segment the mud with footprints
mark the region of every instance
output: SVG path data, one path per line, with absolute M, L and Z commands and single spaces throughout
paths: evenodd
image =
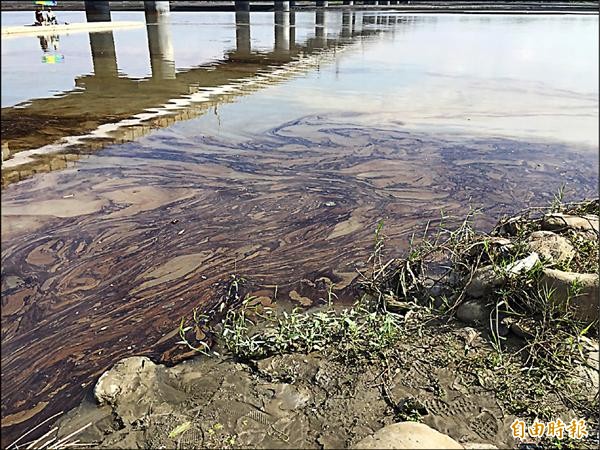
M 442 325 L 431 323 L 411 338 L 398 344 L 390 357 L 361 362 L 340 360 L 327 350 L 308 354 L 283 354 L 248 363 L 213 357 L 190 360 L 168 368 L 141 357 L 126 359 L 113 369 L 128 380 L 117 395 L 99 407 L 91 397 L 61 419 L 59 435 L 65 436 L 88 423 L 93 423 L 78 435 L 79 440 L 104 448 L 348 448 L 384 426 L 402 420 L 418 420 L 463 443 L 487 443 L 502 448 L 514 448 L 516 443 L 511 436 L 510 425 L 515 418 L 495 391 L 485 388 L 475 374 L 477 364 L 484 361 L 492 352 L 492 347 L 483 330 L 467 328 L 456 323 Z M 548 406 L 557 411 L 569 412 L 557 399 L 547 398 Z

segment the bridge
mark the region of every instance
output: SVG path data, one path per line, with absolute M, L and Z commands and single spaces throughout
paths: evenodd
M 88 21 L 99 21 L 110 20 L 110 6 L 109 1 L 85 0 L 85 8 Z M 163 14 L 169 12 L 170 8 L 170 1 L 144 1 L 144 7 L 147 14 Z M 378 5 L 382 6 L 395 5 L 408 2 L 389 0 L 374 0 L 354 1 L 349 0 L 341 2 L 343 6 L 365 5 Z M 292 0 L 288 1 L 273 0 L 273 4 L 275 11 L 290 11 L 296 7 L 297 2 Z M 247 0 L 243 1 L 237 0 L 234 3 L 236 11 L 250 11 L 251 6 L 251 2 Z M 318 8 L 327 8 L 330 2 L 326 0 L 318 0 L 313 3 Z

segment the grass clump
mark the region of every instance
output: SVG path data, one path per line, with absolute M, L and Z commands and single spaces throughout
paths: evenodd
M 247 306 L 253 298 L 247 297 L 241 309 L 228 312 L 223 322 L 221 335 L 225 346 L 233 355 L 245 360 L 261 358 L 277 354 L 296 352 L 307 353 L 324 350 L 335 344 L 337 354 L 345 359 L 371 358 L 381 354 L 391 347 L 398 337 L 399 317 L 390 313 L 379 313 L 365 304 L 358 303 L 348 308 L 338 309 L 331 307 L 312 312 L 303 312 L 298 309 L 278 313 L 272 308 L 264 308 L 260 314 L 256 314 L 252 307 Z

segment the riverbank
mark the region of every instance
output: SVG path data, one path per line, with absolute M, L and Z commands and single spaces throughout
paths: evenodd
M 353 305 L 338 305 L 331 280 L 323 279 L 320 299 L 289 295 L 296 303 L 279 302 L 276 295 L 248 296 L 243 278 L 233 277 L 220 300 L 219 312 L 212 319 L 197 312 L 179 325 L 181 354 L 203 354 L 167 369 L 145 357 L 127 357 L 101 376 L 94 387 L 94 395 L 61 419 L 55 439 L 77 439 L 98 448 L 392 448 L 402 444 L 415 445 L 415 436 L 424 448 L 499 448 L 561 446 L 568 448 L 598 448 L 598 432 L 598 200 L 562 205 L 558 194 L 549 208 L 532 209 L 501 221 L 489 234 L 476 233 L 469 216 L 460 227 L 426 229 L 420 239 L 416 237 L 405 257 L 385 260 L 385 226 L 378 226 L 368 268 L 361 275 L 361 294 Z M 532 432 L 517 440 L 513 435 L 514 423 L 552 422 L 560 418 L 566 424 L 563 438 Z M 580 436 L 570 432 L 573 419 L 586 423 Z
M 402 1 L 395 5 L 364 4 L 356 1 L 354 7 L 372 9 L 379 9 L 403 11 L 414 13 L 433 12 L 457 12 L 462 13 L 470 11 L 479 12 L 501 11 L 505 12 L 581 12 L 598 13 L 598 2 L 586 1 L 533 1 L 509 0 L 489 2 L 483 1 L 434 1 L 414 0 L 409 2 Z M 170 1 L 171 11 L 234 11 L 233 1 Z M 123 1 L 121 2 L 111 2 L 111 9 L 115 11 L 139 11 L 144 9 L 143 1 Z M 1 2 L 1 11 L 32 11 L 31 2 L 22 1 Z M 85 10 L 84 1 L 60 1 L 55 10 L 80 11 Z M 269 11 L 273 9 L 273 1 L 252 1 L 251 6 L 253 11 Z M 315 1 L 296 1 L 297 9 L 309 9 L 315 6 Z M 341 1 L 329 1 L 329 8 L 349 8 Z

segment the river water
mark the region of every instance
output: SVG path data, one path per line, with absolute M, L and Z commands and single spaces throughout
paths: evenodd
M 460 217 L 473 207 L 482 209 L 477 223 L 489 227 L 502 215 L 527 206 L 546 204 L 564 183 L 568 199 L 596 195 L 598 179 L 598 15 L 414 15 L 329 10 L 325 12 L 303 11 L 292 14 L 177 13 L 145 26 L 143 13 L 113 13 L 113 20 L 140 20 L 140 27 L 107 32 L 35 37 L 2 38 L 2 141 L 9 151 L 2 169 L 2 440 L 15 436 L 57 410 L 74 406 L 104 370 L 121 357 L 145 354 L 167 363 L 175 361 L 178 319 L 199 305 L 213 306 L 219 285 L 235 272 L 255 281 L 260 295 L 293 288 L 305 293 L 314 280 L 326 274 L 342 290 L 364 265 L 371 250 L 376 222 L 384 218 L 389 257 L 404 250 L 412 233 L 444 214 Z M 30 13 L 2 13 L 2 26 L 31 23 Z M 60 12 L 58 21 L 83 22 L 83 13 Z

